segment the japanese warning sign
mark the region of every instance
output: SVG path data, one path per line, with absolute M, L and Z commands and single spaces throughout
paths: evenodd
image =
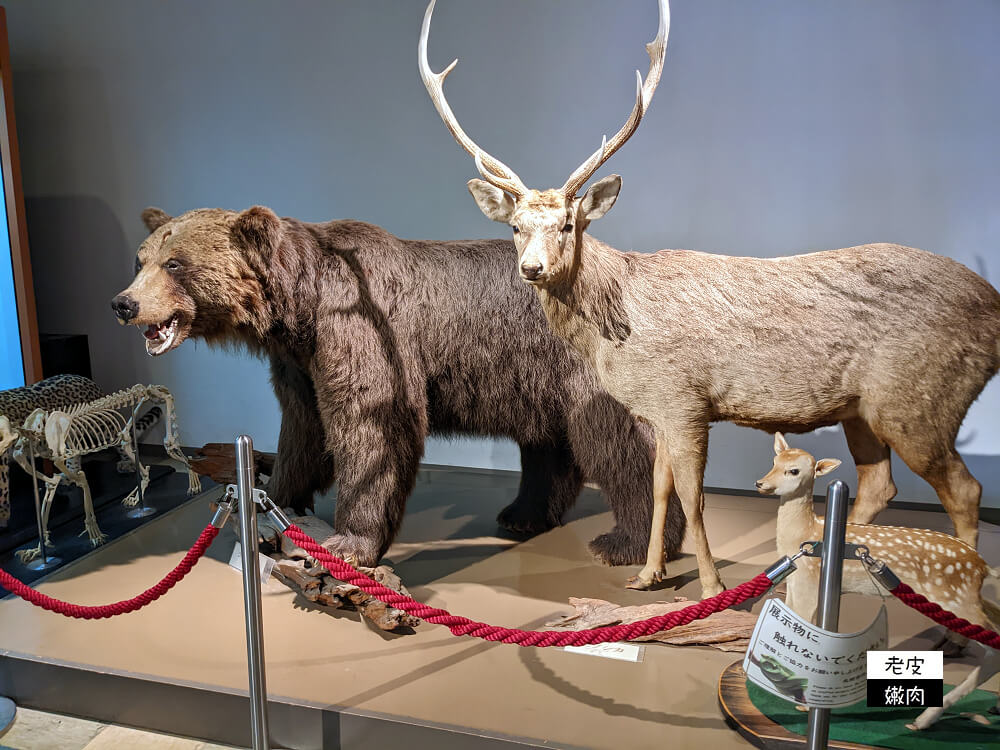
M 778 599 L 767 600 L 754 629 L 743 665 L 748 679 L 769 692 L 799 704 L 824 708 L 833 708 L 851 705 L 866 697 L 866 655 L 867 651 L 884 649 L 887 643 L 887 617 L 884 605 L 870 626 L 858 633 L 846 634 L 826 631 L 803 620 Z

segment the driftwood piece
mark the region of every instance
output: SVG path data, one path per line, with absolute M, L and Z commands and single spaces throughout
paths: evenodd
M 233 484 L 237 482 L 236 473 L 235 444 L 230 443 L 208 443 L 196 451 L 195 455 L 190 460 L 191 468 L 199 474 L 210 477 L 214 481 L 221 484 Z M 257 473 L 269 476 L 273 473 L 274 457 L 255 450 L 253 454 Z
M 333 578 L 302 549 L 280 533 L 264 516 L 258 518 L 261 542 L 276 562 L 273 574 L 311 602 L 330 609 L 355 609 L 381 629 L 388 632 L 402 627 L 414 627 L 421 621 L 399 609 L 386 605 L 357 587 Z M 333 535 L 334 531 L 329 525 L 314 516 L 294 516 L 289 519 L 306 533 L 321 543 Z M 410 594 L 390 567 L 383 565 L 373 568 L 358 568 L 385 586 L 406 595 Z
M 635 639 L 639 641 L 655 641 L 675 645 L 707 645 L 725 651 L 745 651 L 757 619 L 756 615 L 745 611 L 725 610 L 713 614 L 706 618 L 659 633 Z M 568 603 L 575 608 L 575 612 L 547 625 L 551 627 L 561 627 L 576 630 L 631 623 L 680 610 L 694 603 L 683 597 L 676 597 L 673 602 L 660 601 L 638 606 L 622 606 L 599 599 L 583 598 L 570 598 Z

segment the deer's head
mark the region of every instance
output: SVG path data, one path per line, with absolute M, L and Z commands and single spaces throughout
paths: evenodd
M 583 233 L 591 222 L 601 217 L 614 205 L 621 187 L 621 178 L 615 174 L 596 182 L 580 198 L 576 194 L 593 175 L 634 133 L 647 109 L 661 75 L 669 26 L 669 9 L 667 0 L 659 0 L 660 19 L 657 36 L 647 47 L 651 63 L 644 82 L 637 70 L 636 102 L 627 121 L 612 139 L 604 139 L 600 148 L 573 173 L 562 187 L 540 191 L 527 188 L 514 171 L 477 146 L 466 134 L 459 124 L 443 94 L 443 81 L 457 64 L 457 59 L 440 73 L 431 71 L 427 58 L 427 41 L 435 0 L 431 0 L 424 17 L 419 46 L 419 64 L 421 76 L 437 110 L 456 140 L 474 159 L 482 179 L 469 180 L 468 187 L 479 207 L 488 218 L 508 224 L 512 227 L 519 258 L 519 272 L 526 282 L 541 286 L 551 286 L 565 279 L 574 267 Z
M 815 478 L 829 473 L 840 465 L 842 461 L 835 459 L 823 459 L 816 461 L 812 455 L 803 450 L 790 448 L 783 435 L 779 432 L 775 434 L 774 445 L 775 456 L 771 471 L 755 483 L 758 492 L 765 495 L 775 494 L 782 498 L 790 496 L 805 496 L 812 497 L 812 490 Z

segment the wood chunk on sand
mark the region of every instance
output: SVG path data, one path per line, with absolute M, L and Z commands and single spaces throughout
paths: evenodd
M 746 611 L 725 610 L 713 614 L 706 618 L 659 633 L 635 639 L 647 642 L 653 641 L 676 645 L 706 645 L 725 651 L 745 651 L 757 619 L 756 615 Z M 637 606 L 621 606 L 604 600 L 588 598 L 570 598 L 569 603 L 576 611 L 546 626 L 580 630 L 622 624 L 627 624 L 674 612 L 696 603 L 681 597 L 676 597 L 674 602 L 659 601 Z
M 355 609 L 382 630 L 391 631 L 400 628 L 411 628 L 421 623 L 420 619 L 383 603 L 354 585 L 335 579 L 320 565 L 311 559 L 306 552 L 272 526 L 266 517 L 258 516 L 260 538 L 264 549 L 270 548 L 270 555 L 276 562 L 273 574 L 311 602 L 330 609 Z M 314 516 L 291 516 L 290 520 L 315 539 L 324 541 L 335 533 L 330 526 Z M 363 572 L 385 586 L 408 596 L 409 592 L 390 566 L 381 565 L 374 568 L 358 568 Z

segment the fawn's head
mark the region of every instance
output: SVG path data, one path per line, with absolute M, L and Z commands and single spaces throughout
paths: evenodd
M 823 459 L 816 461 L 812 455 L 803 450 L 790 448 L 783 435 L 779 432 L 775 434 L 774 445 L 775 456 L 771 471 L 754 484 L 760 494 L 775 494 L 781 497 L 802 494 L 812 497 L 812 488 L 815 478 L 829 473 L 840 465 L 842 461 L 835 459 Z
M 581 198 L 576 194 L 593 175 L 635 132 L 648 107 L 661 75 L 669 26 L 669 9 L 667 0 L 659 0 L 660 19 L 657 36 L 647 47 L 651 63 L 645 82 L 637 71 L 636 101 L 628 120 L 611 140 L 604 139 L 600 148 L 575 171 L 561 188 L 540 191 L 527 188 L 514 171 L 477 146 L 463 131 L 443 94 L 443 81 L 457 63 L 457 59 L 440 73 L 431 71 L 427 58 L 427 41 L 435 0 L 431 0 L 425 14 L 419 46 L 419 64 L 421 76 L 437 110 L 456 140 L 474 159 L 482 179 L 469 180 L 468 187 L 480 208 L 488 218 L 512 226 L 521 277 L 526 282 L 543 287 L 556 284 L 565 279 L 574 267 L 583 234 L 589 223 L 601 217 L 614 205 L 621 187 L 621 178 L 615 174 L 594 183 Z

